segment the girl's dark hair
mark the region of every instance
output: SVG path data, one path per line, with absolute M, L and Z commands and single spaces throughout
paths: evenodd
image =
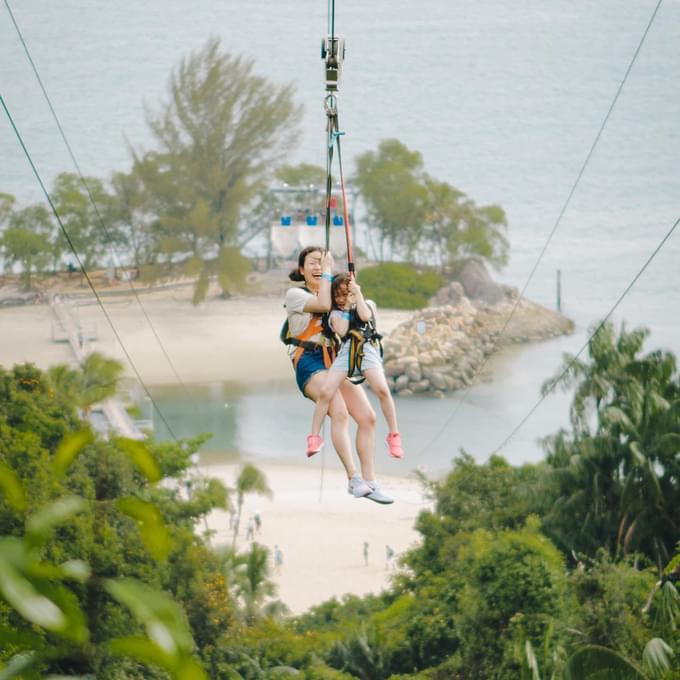
M 300 273 L 300 269 L 304 267 L 305 260 L 308 255 L 313 252 L 319 252 L 323 253 L 324 249 L 319 246 L 308 246 L 299 253 L 298 262 L 298 266 L 290 272 L 289 279 L 296 282 L 304 281 L 304 276 Z
M 334 275 L 331 285 L 331 309 L 339 309 L 336 302 L 336 297 L 338 289 L 341 285 L 347 285 L 350 279 L 348 273 L 341 273 Z

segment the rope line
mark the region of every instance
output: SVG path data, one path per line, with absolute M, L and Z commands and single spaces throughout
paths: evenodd
M 586 341 L 558 377 L 552 380 L 545 392 L 529 411 L 495 450 L 498 451 L 504 447 L 514 436 L 524 424 L 538 408 L 545 398 L 554 391 L 555 388 L 575 363 L 597 334 L 603 327 L 649 265 L 671 236 L 680 222 L 680 218 L 678 218 L 668 231 L 640 269 L 619 297 L 603 319 L 589 336 Z
M 339 174 L 343 206 L 344 223 L 347 248 L 348 271 L 352 277 L 355 273 L 355 266 L 353 257 L 352 242 L 349 218 L 349 210 L 347 201 L 342 162 L 340 139 L 340 134 L 336 134 L 336 140 L 338 156 Z
M 113 241 L 111 234 L 102 217 L 96 202 L 82 172 L 71 145 L 68 140 L 62 125 L 42 80 L 23 35 L 13 13 L 8 0 L 3 0 L 29 62 L 61 136 L 83 186 L 94 209 L 99 224 L 109 242 L 110 251 L 116 261 L 116 266 L 122 268 L 121 261 L 112 245 Z M 146 321 L 152 332 L 154 337 L 175 377 L 196 410 L 196 404 L 187 387 L 181 378 L 176 368 L 164 346 L 131 279 L 127 278 L 127 282 L 134 295 Z
M 498 345 L 514 315 L 558 228 L 591 159 L 616 104 L 635 63 L 663 0 L 659 0 L 651 16 L 605 116 L 567 197 L 529 275 L 499 333 L 493 343 L 491 350 L 483 359 L 470 378 L 470 383 L 459 400 L 452 413 L 435 435 L 421 451 L 421 453 L 434 444 L 449 426 L 466 400 L 474 384 L 474 380 L 487 364 L 489 358 Z
M 23 151 L 36 178 L 73 254 L 107 321 L 114 335 L 147 396 L 173 439 L 177 442 L 177 437 L 150 393 L 115 326 L 78 254 L 67 230 L 62 221 L 39 173 L 5 101 L 4 97 L 0 94 L 0 102 Z

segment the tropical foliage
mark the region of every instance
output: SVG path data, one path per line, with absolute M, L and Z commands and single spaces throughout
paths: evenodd
M 375 258 L 384 261 L 388 256 L 404 258 L 409 261 L 444 267 L 472 258 L 483 260 L 495 266 L 506 264 L 509 244 L 505 236 L 507 221 L 504 211 L 497 205 L 477 206 L 474 201 L 448 183 L 437 180 L 425 172 L 422 155 L 417 151 L 412 151 L 396 139 L 387 139 L 380 142 L 377 151 L 368 151 L 358 156 L 354 182 L 360 191 L 368 213 L 369 238 Z
M 426 306 L 428 301 L 444 285 L 444 279 L 439 273 L 431 269 L 427 269 L 420 271 L 410 264 L 402 263 L 386 263 L 361 269 L 358 275 L 358 281 L 361 286 L 366 297 L 375 301 L 379 307 L 394 309 L 418 309 Z
M 0 665 L 4 677 L 57 675 L 111 677 L 241 678 L 254 680 L 292 676 L 320 680 L 442 680 L 476 678 L 512 680 L 680 679 L 680 548 L 678 527 L 680 504 L 671 501 L 680 486 L 676 464 L 680 451 L 673 433 L 680 431 L 676 405 L 680 380 L 669 352 L 643 352 L 646 332 L 602 326 L 584 359 L 568 358 L 558 381 L 574 389 L 571 428 L 546 441 L 547 460 L 514 468 L 497 455 L 480 465 L 463 452 L 442 480 L 423 480 L 432 505 L 416 519 L 421 540 L 404 555 L 388 589 L 383 594 L 330 600 L 292 619 L 275 599 L 267 548 L 253 542 L 243 553 L 229 546 L 214 550 L 196 531 L 197 522 L 215 507 L 240 506 L 247 492 L 268 493 L 267 481 L 255 467 L 243 466 L 232 491 L 209 479 L 194 483 L 189 499 L 179 492 L 191 455 L 204 439 L 164 444 L 98 440 L 76 416 L 68 384 L 27 365 L 0 371 Z M 636 459 L 633 443 L 651 464 Z

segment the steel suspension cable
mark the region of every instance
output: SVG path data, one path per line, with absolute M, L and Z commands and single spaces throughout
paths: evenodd
M 466 400 L 474 384 L 474 380 L 487 364 L 489 358 L 498 345 L 514 315 L 519 305 L 563 218 L 590 161 L 640 52 L 663 1 L 658 0 L 636 49 L 620 83 L 582 165 L 553 226 L 514 304 L 499 333 L 494 340 L 491 350 L 483 359 L 470 378 L 470 383 L 457 403 L 452 413 L 435 435 L 420 452 L 425 450 L 434 444 L 449 426 Z
M 115 337 L 147 396 L 173 439 L 178 442 L 177 437 L 148 389 L 119 334 L 94 285 L 75 247 L 65 226 L 62 221 L 19 130 L 8 108 L 3 96 L 0 94 L 0 102 L 27 160 L 42 191 L 81 270 Z
M 116 260 L 117 267 L 122 267 L 116 252 L 112 245 L 113 241 L 111 234 L 102 217 L 99 209 L 85 178 L 54 107 L 45 87 L 42 79 L 8 1 L 4 0 L 5 5 L 34 74 L 64 143 L 82 184 L 94 209 L 99 224 L 110 244 L 110 251 Z M 181 378 L 174 364 L 164 346 L 131 279 L 127 277 L 127 282 L 136 299 L 136 300 L 151 331 L 175 377 L 196 410 L 195 401 L 192 397 L 186 385 Z
M 680 218 L 678 218 L 664 236 L 659 243 L 607 313 L 594 330 L 588 337 L 586 341 L 579 350 L 572 358 L 560 375 L 552 380 L 540 398 L 495 450 L 498 451 L 504 447 L 515 435 L 538 408 L 545 398 L 554 391 L 555 388 L 561 381 L 578 359 L 585 349 L 589 346 L 593 339 L 606 323 L 661 249 L 669 239 L 677 227 L 680 223 Z

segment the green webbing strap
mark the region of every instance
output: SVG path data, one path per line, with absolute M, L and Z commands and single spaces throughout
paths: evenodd
M 332 165 L 335 140 L 338 133 L 338 121 L 336 100 L 334 94 L 327 94 L 325 102 L 325 108 L 327 116 L 327 153 L 326 176 L 326 199 L 325 222 L 325 246 L 326 250 L 330 250 L 331 217 L 332 182 Z

